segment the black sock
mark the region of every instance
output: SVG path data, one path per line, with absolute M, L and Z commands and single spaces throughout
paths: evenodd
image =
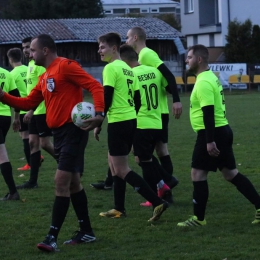
M 105 185 L 108 186 L 112 186 L 113 183 L 113 179 L 112 174 L 110 168 L 110 166 L 108 169 L 107 176 L 105 181 Z
M 159 157 L 159 159 L 161 163 L 161 165 L 165 170 L 168 174 L 173 175 L 173 165 L 171 160 L 170 155 L 166 155 L 166 156 Z
M 172 177 L 172 175 L 167 172 L 160 164 L 157 158 L 153 155 L 152 158 L 154 164 L 154 168 L 155 166 L 158 172 L 159 170 L 161 178 L 158 182 L 157 180 L 157 184 L 162 178 L 165 183 L 166 183 L 171 181 Z
M 49 234 L 54 236 L 57 240 L 58 234 L 65 219 L 67 212 L 69 208 L 70 201 L 70 197 L 64 197 L 56 196 L 55 199 L 53 207 L 52 216 L 52 222 L 50 227 Z
M 125 210 L 124 204 L 125 202 L 125 197 L 126 185 L 126 181 L 117 176 L 113 176 L 114 186 L 114 208 L 119 211 L 124 212 Z
M 208 199 L 208 195 L 209 193 L 207 180 L 203 181 L 201 181 L 193 182 L 194 189 L 193 194 L 193 199 L 194 215 L 197 216 L 198 220 L 202 221 L 203 219 L 204 221 L 205 215 L 206 207 Z
M 147 184 L 143 178 L 133 171 L 131 171 L 126 175 L 125 180 L 125 181 L 131 185 L 134 189 L 136 191 L 148 201 L 153 204 L 154 208 L 162 203 L 162 200 L 158 197 L 156 193 L 154 193 L 150 186 Z
M 24 155 L 25 153 L 26 160 L 28 165 L 30 165 L 30 152 L 29 139 L 23 139 Z
M 256 209 L 260 209 L 260 197 L 258 193 L 255 188 L 251 182 L 247 177 L 240 173 L 238 173 L 231 181 L 231 183 L 235 185 L 238 191 L 241 193 L 254 205 Z
M 15 193 L 17 191 L 13 177 L 12 168 L 10 162 L 5 162 L 0 165 L 2 174 L 6 184 L 7 184 L 9 191 L 9 192 L 11 195 Z
M 31 165 L 30 173 L 30 177 L 29 182 L 32 184 L 38 183 L 37 182 L 39 170 L 40 165 L 41 153 L 42 152 L 38 151 L 36 152 L 32 154 L 31 153 L 30 160 L 30 167 Z
M 155 175 L 156 175 L 156 167 L 154 167 L 154 163 L 152 161 L 150 162 L 141 162 L 141 166 L 143 175 L 143 178 L 148 185 L 150 186 L 153 191 L 153 192 L 157 194 L 157 184 L 161 179 L 161 177 L 159 181 L 158 180 Z
M 91 226 L 89 217 L 88 212 L 88 202 L 86 194 L 84 189 L 80 190 L 82 191 L 72 194 L 71 195 L 71 201 L 75 212 L 77 216 L 80 227 L 80 230 L 85 232 L 88 233 L 92 232 L 92 228 Z

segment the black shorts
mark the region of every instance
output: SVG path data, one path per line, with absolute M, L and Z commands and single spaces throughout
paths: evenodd
M 232 170 L 236 168 L 236 164 L 234 155 L 232 147 L 233 141 L 233 134 L 232 130 L 229 125 L 225 125 L 227 126 L 219 127 L 215 128 L 215 135 L 214 137 L 216 145 L 220 153 L 218 157 L 212 157 L 208 154 L 206 141 L 205 130 L 200 130 L 197 135 L 197 139 L 195 145 L 192 157 L 191 167 L 197 169 L 208 171 L 212 171 L 216 172 L 217 168 L 221 171 L 224 167 Z
M 39 137 L 43 137 L 52 136 L 52 132 L 48 126 L 47 127 L 46 118 L 46 114 L 41 114 L 39 115 L 33 115 L 29 124 L 29 134 L 39 135 Z
M 124 156 L 129 154 L 131 150 L 133 142 L 134 133 L 136 129 L 136 119 L 131 119 L 133 120 L 120 121 L 122 122 L 109 123 L 107 129 L 108 137 L 108 146 L 109 154 L 112 156 Z
M 140 162 L 141 161 L 146 161 L 151 159 L 155 148 L 156 142 L 161 139 L 160 138 L 161 133 L 161 129 L 136 129 L 134 137 L 133 148 L 134 146 L 134 155 L 139 157 Z
M 79 173 L 83 173 L 84 169 L 84 153 L 88 140 L 89 132 L 81 130 L 80 128 L 76 126 L 72 123 L 69 123 L 53 130 L 54 144 L 54 150 L 55 154 L 58 159 L 58 169 L 63 171 Z
M 11 116 L 0 116 L 0 144 L 4 144 L 5 143 L 5 139 L 11 124 Z
M 20 114 L 20 126 L 21 124 L 19 131 L 20 132 L 24 132 L 29 130 L 29 125 L 28 124 L 23 122 L 23 121 L 25 114 Z
M 162 129 L 160 133 L 160 138 L 159 142 L 160 141 L 163 143 L 168 143 L 168 128 L 169 118 L 169 114 L 163 114 L 161 115 L 162 121 Z

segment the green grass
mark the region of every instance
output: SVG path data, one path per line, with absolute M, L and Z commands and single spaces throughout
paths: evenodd
M 108 219 L 99 217 L 99 212 L 113 208 L 113 191 L 98 191 L 89 187 L 89 183 L 105 178 L 107 166 L 106 123 L 104 125 L 99 142 L 95 141 L 91 131 L 90 138 L 85 157 L 85 170 L 82 181 L 88 195 L 90 216 L 97 241 L 93 243 L 73 247 L 61 245 L 78 227 L 76 218 L 71 206 L 58 239 L 58 245 L 61 251 L 53 254 L 46 254 L 36 249 L 36 244 L 42 241 L 49 229 L 54 193 L 54 187 L 53 180 L 56 167 L 54 160 L 43 151 L 45 160 L 40 170 L 39 183 L 38 189 L 19 192 L 24 202 L 0 202 L 0 260 L 71 259 L 79 260 L 83 259 L 126 260 L 130 259 L 143 260 L 147 259 L 154 260 L 220 260 L 224 259 L 233 260 L 259 260 L 259 236 L 260 226 L 254 226 L 250 223 L 254 218 L 255 208 L 229 183 L 225 181 L 219 173 L 209 173 L 209 185 L 210 193 L 206 216 L 207 226 L 200 228 L 177 228 L 177 222 L 185 220 L 192 214 L 192 184 L 190 180 L 190 167 L 191 155 L 196 136 L 190 127 L 189 116 L 189 95 L 181 95 L 183 106 L 183 114 L 180 120 L 170 119 L 169 148 L 174 164 L 175 174 L 181 182 L 174 190 L 175 203 L 164 213 L 159 221 L 152 225 L 147 222 L 152 213 L 150 208 L 139 207 L 139 203 L 145 201 L 127 185 L 126 201 L 127 217 L 122 219 Z M 254 93 L 241 95 L 241 92 L 226 93 L 227 117 L 234 132 L 234 150 L 239 170 L 251 179 L 260 191 L 259 170 L 259 124 L 260 112 L 259 107 L 260 93 Z M 7 147 L 16 183 L 19 184 L 28 179 L 28 172 L 24 173 L 26 177 L 19 177 L 20 173 L 16 169 L 25 163 L 18 158 L 23 157 L 22 142 L 19 136 L 10 130 L 7 139 Z M 141 174 L 140 169 L 134 162 L 131 155 L 129 159 L 132 168 Z M 2 178 L 0 185 L 1 195 L 5 195 L 7 188 Z

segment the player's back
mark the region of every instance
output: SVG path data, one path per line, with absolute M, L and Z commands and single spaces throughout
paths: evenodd
M 103 86 L 109 86 L 114 88 L 113 98 L 112 103 L 109 109 L 107 114 L 109 123 L 118 122 L 132 119 L 136 118 L 136 112 L 134 106 L 134 101 L 133 99 L 134 95 L 134 91 L 138 90 L 138 86 L 137 81 L 132 69 L 124 62 L 120 60 L 116 60 L 106 65 L 103 71 Z
M 27 74 L 27 94 L 29 95 L 31 91 L 37 84 L 39 80 L 39 77 L 46 71 L 44 67 L 40 66 L 36 66 L 34 60 L 31 60 L 28 65 Z M 45 114 L 46 112 L 46 110 L 44 102 L 41 102 L 38 106 L 34 112 L 34 115 Z
M 141 106 L 138 113 L 137 118 L 137 128 L 144 129 L 150 128 L 151 129 L 162 129 L 161 112 L 161 89 L 164 89 L 167 84 L 162 75 L 156 68 L 151 67 L 143 65 L 133 68 L 134 73 L 138 80 L 139 84 L 140 93 L 141 99 Z
M 0 67 L 0 86 L 3 90 L 3 91 L 8 93 L 13 90 L 17 88 L 15 84 L 14 80 L 10 72 Z M 0 103 L 0 115 L 5 116 L 11 116 L 10 106 L 6 105 L 1 102 Z
M 26 97 L 27 95 L 27 86 L 26 82 L 27 72 L 27 66 L 23 65 L 15 67 L 15 68 L 10 72 L 14 79 L 16 85 L 20 93 L 21 98 L 22 97 Z

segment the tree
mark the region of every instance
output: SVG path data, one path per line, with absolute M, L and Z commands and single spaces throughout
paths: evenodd
M 103 17 L 103 6 L 101 0 L 54 0 L 56 1 L 48 0 L 13 0 L 9 0 L 5 7 L 1 13 L 2 18 L 9 19 L 48 19 L 71 18 L 96 18 Z
M 230 22 L 228 28 L 228 34 L 226 37 L 227 43 L 225 46 L 224 51 L 227 62 L 253 63 L 255 59 L 254 57 L 256 49 L 258 49 L 260 44 L 259 40 L 260 36 L 259 35 L 258 28 L 254 26 L 254 34 L 252 34 L 252 23 L 248 18 L 244 23 L 238 22 L 235 18 L 235 20 Z
M 259 63 L 260 61 L 260 29 L 259 25 L 254 25 L 253 28 L 252 32 L 252 36 L 251 49 L 250 47 L 252 58 L 252 63 Z
M 162 20 L 174 28 L 179 31 L 181 31 L 181 26 L 179 22 L 175 17 L 174 14 L 160 14 L 156 16 L 153 16 L 161 20 Z

